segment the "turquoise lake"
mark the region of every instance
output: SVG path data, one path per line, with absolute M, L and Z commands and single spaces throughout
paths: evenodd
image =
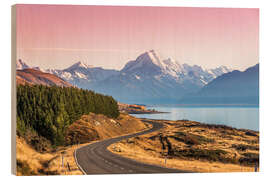
M 184 107 L 182 106 L 178 107 L 152 106 L 146 108 L 150 109 L 154 109 L 161 112 L 168 112 L 170 113 L 150 114 L 134 114 L 132 115 L 141 118 L 157 119 L 172 120 L 180 120 L 185 119 L 204 123 L 213 124 L 220 124 L 229 126 L 237 128 L 249 129 L 259 131 L 259 107 Z

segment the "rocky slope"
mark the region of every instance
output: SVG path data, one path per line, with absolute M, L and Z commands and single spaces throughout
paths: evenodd
M 25 85 L 26 84 L 37 84 L 49 86 L 54 86 L 52 85 L 67 87 L 71 87 L 72 85 L 64 80 L 60 78 L 55 75 L 49 73 L 45 73 L 34 69 L 25 69 L 21 70 L 17 70 L 16 73 L 16 80 L 17 84 Z

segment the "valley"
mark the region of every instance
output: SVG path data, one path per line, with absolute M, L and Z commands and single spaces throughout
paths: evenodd
M 201 123 L 185 119 L 183 114 L 175 121 L 171 121 L 160 118 L 156 120 L 133 117 L 137 115 L 160 115 L 171 114 L 165 111 L 148 108 L 145 104 L 178 104 L 183 105 L 206 104 L 214 106 L 218 104 L 231 105 L 258 106 L 259 88 L 259 64 L 242 71 L 232 70 L 224 66 L 213 69 L 204 69 L 197 65 L 182 64 L 169 58 L 162 60 L 153 49 L 140 55 L 134 60 L 127 62 L 122 70 L 107 69 L 92 66 L 79 62 L 63 70 L 53 69 L 43 69 L 37 66 L 31 67 L 21 60 L 17 61 L 16 83 L 17 87 L 17 175 L 30 175 L 83 174 L 82 170 L 78 164 L 93 166 L 83 160 L 85 154 L 80 157 L 79 163 L 74 156 L 75 149 L 100 148 L 108 156 L 107 147 L 121 163 L 137 161 L 140 165 L 148 168 L 149 173 L 158 171 L 163 172 L 228 172 L 253 171 L 255 165 L 259 163 L 259 132 L 245 129 L 237 129 L 230 126 Z M 142 169 L 130 167 L 135 172 L 147 172 Z M 108 173 L 112 172 L 102 168 L 96 172 Z M 131 173 L 115 169 L 112 173 Z M 65 161 L 59 166 L 61 159 L 65 155 Z M 159 128 L 153 128 L 153 124 L 159 124 Z M 105 165 L 100 160 L 101 166 Z M 109 162 L 114 160 L 108 158 Z

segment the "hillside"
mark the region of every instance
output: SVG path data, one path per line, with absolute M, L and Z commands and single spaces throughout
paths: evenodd
M 51 86 L 54 86 L 71 87 L 72 85 L 64 80 L 53 74 L 41 72 L 41 71 L 33 69 L 24 69 L 22 70 L 17 70 L 16 73 L 16 83 L 20 85 L 31 84 Z
M 41 85 L 26 86 L 20 85 L 17 88 L 17 134 L 24 136 L 29 132 L 30 132 L 48 140 L 53 145 L 65 145 L 64 137 L 68 126 L 85 114 L 89 114 L 91 112 L 104 115 L 111 118 L 117 118 L 119 114 L 117 103 L 111 96 L 105 96 L 101 94 L 94 93 L 93 91 L 86 90 L 70 87 L 60 87 L 54 86 L 50 87 Z
M 155 122 L 163 123 L 165 127 L 159 131 L 144 135 L 127 139 L 111 145 L 108 149 L 116 154 L 142 162 L 166 167 L 195 172 L 250 172 L 254 171 L 254 166 L 259 163 L 259 132 L 248 130 L 234 128 L 222 125 L 214 125 L 185 120 L 172 121 L 168 120 L 155 120 Z
M 90 113 L 89 115 L 83 115 L 80 120 L 75 121 L 75 122 L 68 127 L 66 135 L 66 141 L 68 144 L 85 143 L 96 140 L 100 140 L 121 135 L 133 132 L 136 132 L 146 128 L 147 126 L 142 122 L 138 119 L 126 114 L 120 114 L 120 116 L 119 117 L 115 119 L 109 118 L 103 115 L 99 114 Z
M 44 152 L 40 152 L 36 150 L 36 146 L 31 140 L 27 139 L 17 136 L 17 164 L 18 168 L 17 171 L 17 175 L 30 175 L 39 174 L 43 175 L 70 174 L 83 174 L 78 168 L 75 161 L 74 156 L 74 150 L 80 147 L 90 143 L 105 139 L 136 132 L 141 131 L 148 127 L 138 119 L 137 119 L 125 114 L 120 114 L 119 118 L 113 119 L 109 118 L 103 115 L 99 114 L 90 113 L 89 115 L 84 115 L 68 127 L 66 136 L 65 136 L 68 146 L 60 146 L 54 149 L 51 148 Z M 61 153 L 65 154 L 64 155 L 64 168 L 60 167 L 59 165 L 61 161 Z
M 203 104 L 207 103 L 212 104 L 210 103 L 223 104 L 259 104 L 259 64 L 249 68 L 242 72 L 240 71 L 233 71 L 222 75 L 216 78 L 212 81 L 206 85 L 199 91 L 196 93 L 190 94 L 181 100 L 181 103 L 193 104 L 194 103 Z

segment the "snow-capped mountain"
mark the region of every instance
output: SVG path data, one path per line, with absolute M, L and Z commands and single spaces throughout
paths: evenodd
M 215 78 L 222 75 L 222 74 L 227 73 L 232 71 L 232 69 L 230 69 L 225 66 L 220 66 L 220 67 L 213 69 L 207 69 L 206 71 L 210 74 L 212 74 L 214 78 Z
M 16 71 L 16 83 L 22 85 L 28 84 L 29 85 L 41 85 L 52 86 L 71 87 L 72 85 L 57 76 L 53 74 L 41 72 L 41 71 L 31 68 L 27 68 L 25 69 Z
M 16 61 L 16 68 L 17 70 L 21 70 L 25 69 L 30 68 L 27 64 L 20 59 Z
M 232 70 L 224 66 L 219 67 L 214 69 L 207 69 L 205 70 L 201 67 L 197 65 L 192 66 L 187 64 L 181 64 L 174 60 L 170 58 L 163 60 L 161 60 L 154 50 L 150 50 L 152 51 L 146 52 L 139 56 L 136 60 L 128 62 L 125 67 L 121 70 L 122 74 L 136 74 L 137 78 L 143 75 L 154 75 L 157 80 L 163 77 L 169 77 L 175 80 L 179 83 L 183 83 L 185 80 L 192 81 L 199 86 L 203 86 L 215 78 L 225 73 L 231 72 Z
M 250 67 L 244 71 L 240 71 L 236 70 L 228 73 L 223 74 L 210 82 L 198 91 L 198 92 L 187 95 L 181 100 L 182 103 L 197 104 L 248 104 L 259 105 L 259 63 L 254 66 Z
M 46 70 L 46 72 L 54 74 L 64 79 L 74 85 L 81 88 L 91 89 L 94 83 L 101 81 L 109 77 L 119 73 L 119 71 L 107 69 L 104 69 L 100 67 L 95 67 L 90 65 L 86 65 L 86 64 L 82 62 L 78 62 L 63 70 L 50 69 Z
M 180 63 L 170 58 L 162 60 L 153 49 L 142 54 L 135 59 L 127 63 L 121 71 L 105 69 L 98 67 L 90 66 L 82 62 L 78 62 L 67 68 L 62 70 L 55 69 L 39 70 L 53 74 L 54 74 L 74 85 L 81 88 L 90 89 L 102 93 L 110 95 L 122 102 L 133 103 L 167 103 L 172 101 L 176 101 L 184 95 L 189 93 L 196 92 L 215 78 L 223 74 L 232 71 L 224 66 L 219 67 L 215 69 L 204 69 L 197 65 L 180 64 Z M 16 67 L 30 67 L 21 61 L 19 63 L 25 65 Z M 36 70 L 39 67 L 35 67 Z
M 119 73 L 104 80 L 93 86 L 96 91 L 111 95 L 122 102 L 135 103 L 140 103 L 144 102 L 153 103 L 158 103 L 175 101 L 179 98 L 188 93 L 197 91 L 216 77 L 224 71 L 225 74 L 231 70 L 222 68 L 217 69 L 205 70 L 201 67 L 196 65 L 192 66 L 185 64 L 181 64 L 169 58 L 162 61 L 155 51 L 151 50 L 142 54 L 132 61 L 129 61 Z

